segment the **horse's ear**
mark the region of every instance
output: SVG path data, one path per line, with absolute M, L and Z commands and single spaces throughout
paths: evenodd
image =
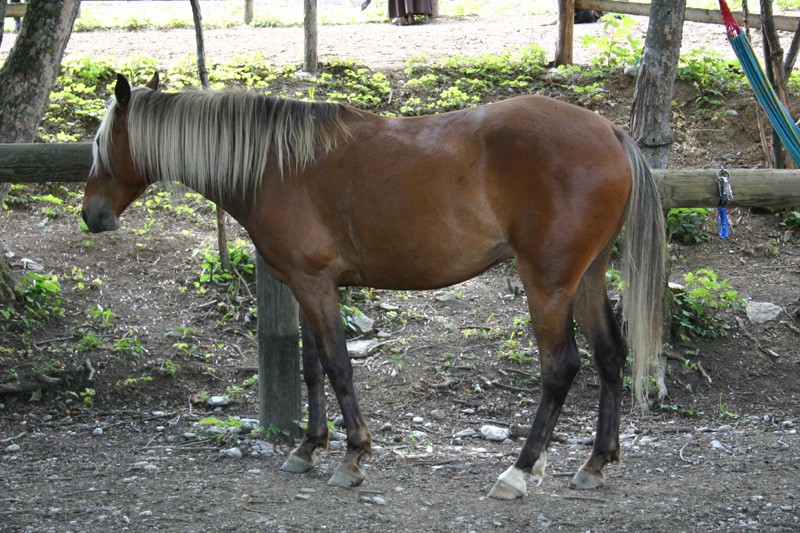
M 159 75 L 158 71 L 155 71 L 153 76 L 150 80 L 146 85 L 146 87 L 152 90 L 156 91 L 158 90 L 159 80 Z
M 128 81 L 125 77 L 120 74 L 117 74 L 117 82 L 115 88 L 115 96 L 118 103 L 120 105 L 123 107 L 127 107 L 130 101 L 131 94 L 131 90 L 130 85 Z

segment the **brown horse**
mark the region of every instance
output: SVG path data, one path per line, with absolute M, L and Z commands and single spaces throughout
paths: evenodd
M 371 455 L 371 437 L 357 401 L 338 306 L 338 287 L 350 285 L 392 289 L 431 289 L 450 285 L 478 275 L 500 261 L 514 257 L 527 297 L 541 360 L 542 397 L 529 436 L 516 462 L 496 482 L 489 495 L 509 499 L 525 495 L 530 474 L 541 483 L 551 434 L 580 361 L 574 337 L 573 317 L 591 345 L 601 382 L 598 426 L 592 452 L 572 481 L 574 487 L 593 488 L 604 484 L 603 465 L 619 459 L 619 429 L 624 367 L 629 344 L 635 359 L 634 381 L 638 391 L 660 347 L 664 246 L 663 214 L 654 181 L 635 143 L 611 123 L 588 110 L 540 96 L 523 96 L 472 109 L 418 118 L 384 118 L 343 105 L 277 99 L 240 91 L 163 93 L 157 90 L 157 76 L 145 87 L 133 90 L 120 75 L 110 107 L 95 138 L 94 163 L 85 191 L 82 214 L 91 232 L 117 229 L 119 214 L 153 182 L 178 180 L 218 203 L 245 227 L 273 275 L 290 287 L 301 308 L 304 380 L 308 390 L 308 424 L 304 438 L 281 469 L 300 473 L 316 466 L 316 449 L 326 447 L 328 439 L 323 383 L 326 374 L 339 402 L 347 432 L 347 454 L 328 484 L 350 488 L 363 482 L 362 457 Z M 606 268 L 615 240 L 624 224 L 626 244 L 623 304 L 628 343 L 614 317 L 606 290 Z

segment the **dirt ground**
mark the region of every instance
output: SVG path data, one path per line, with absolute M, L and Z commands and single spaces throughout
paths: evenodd
M 522 501 L 496 501 L 485 497 L 496 477 L 512 463 L 522 443 L 517 436 L 496 443 L 480 436 L 481 426 L 527 427 L 538 402 L 538 361 L 525 349 L 533 338 L 520 323 L 528 312 L 512 264 L 503 264 L 475 280 L 438 292 L 379 292 L 359 305 L 389 337 L 369 358 L 354 360 L 356 386 L 375 441 L 364 485 L 349 491 L 325 485 L 344 453 L 335 441 L 314 472 L 299 476 L 278 471 L 291 447 L 278 443 L 273 446 L 245 435 L 216 442 L 196 425 L 203 416 L 257 418 L 255 388 L 245 387 L 219 412 L 196 400 L 242 385 L 257 361 L 248 289 L 241 289 L 233 300 L 212 291 L 202 295 L 192 287 L 200 266 L 194 251 L 216 237 L 210 213 L 193 222 L 163 214 L 144 232 L 151 217 L 143 208 L 130 208 L 119 231 L 89 238 L 70 217 L 48 217 L 35 207 L 0 212 L 0 242 L 13 253 L 17 268 L 25 257 L 62 276 L 67 314 L 33 333 L 29 351 L 11 333 L 0 334 L 3 369 L 29 370 L 74 345 L 74 331 L 84 326 L 106 340 L 135 335 L 146 351 L 133 358 L 104 347 L 77 354 L 70 365 L 48 371 L 61 382 L 40 397 L 5 395 L 0 400 L 0 530 L 13 531 L 372 531 L 608 531 L 796 531 L 800 526 L 800 441 L 795 430 L 800 422 L 799 292 L 800 252 L 797 234 L 780 228 L 772 215 L 732 209 L 732 237 L 695 246 L 670 245 L 673 281 L 701 267 L 713 269 L 746 299 L 777 304 L 784 310 L 774 321 L 755 325 L 741 312 L 722 315 L 730 329 L 724 338 L 675 345 L 669 352 L 690 362 L 669 361 L 669 399 L 645 416 L 624 405 L 622 465 L 609 465 L 607 486 L 588 493 L 568 489 L 569 478 L 590 452 L 599 384 L 588 360 L 576 380 L 556 430 L 545 481 Z M 489 20 L 449 19 L 407 28 L 384 25 L 321 27 L 320 59 L 350 57 L 371 68 L 399 68 L 407 57 L 484 53 L 534 41 L 551 51 L 555 42 L 554 16 L 527 16 Z M 715 122 L 693 122 L 691 87 L 679 87 L 676 96 L 676 142 L 673 167 L 763 166 L 751 99 L 741 95 L 725 105 L 737 112 Z M 113 55 L 146 54 L 166 64 L 184 57 L 195 41 L 189 31 L 110 33 L 74 34 L 67 54 Z M 302 39 L 298 28 L 253 30 L 241 28 L 207 32 L 207 55 L 214 61 L 260 49 L 272 63 L 298 63 Z M 633 82 L 617 79 L 611 96 L 597 111 L 624 124 Z M 728 53 L 720 26 L 687 25 L 686 41 L 704 43 Z M 86 311 L 99 305 L 114 312 L 108 326 L 100 329 Z M 187 328 L 193 330 L 191 355 L 175 350 Z M 79 391 L 95 390 L 92 408 L 82 405 Z M 182 364 L 174 376 L 164 371 L 167 359 Z M 223 451 L 237 446 L 243 457 L 230 459 Z M 577 26 L 576 33 L 599 31 L 599 25 Z M 329 398 L 329 419 L 337 414 L 336 402 Z M 577 48 L 577 61 L 586 61 L 588 51 Z M 78 270 L 88 288 L 78 291 Z

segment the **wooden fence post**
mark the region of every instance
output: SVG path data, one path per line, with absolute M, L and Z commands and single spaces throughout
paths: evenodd
M 575 0 L 559 0 L 558 5 L 558 22 L 559 32 L 555 58 L 554 62 L 555 66 L 566 65 L 572 64 L 573 60 L 573 44 L 574 22 Z
M 244 0 L 244 25 L 248 25 L 252 22 L 254 10 L 253 7 L 254 0 Z
M 261 256 L 257 254 L 256 268 L 257 286 L 259 367 L 259 423 L 265 429 L 273 428 L 282 431 L 288 431 L 290 438 L 299 437 L 300 429 L 296 422 L 301 416 L 298 304 L 287 286 L 275 279 L 269 272 Z
M 305 32 L 304 59 L 304 71 L 310 73 L 315 73 L 318 67 L 317 46 L 317 0 L 304 0 L 304 28 Z

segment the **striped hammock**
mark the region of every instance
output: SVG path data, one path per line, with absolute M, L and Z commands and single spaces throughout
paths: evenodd
M 793 120 L 766 77 L 764 72 L 754 53 L 752 46 L 745 32 L 741 30 L 732 13 L 724 0 L 719 0 L 720 8 L 729 40 L 755 94 L 757 99 L 786 149 L 796 164 L 800 165 L 800 130 Z

